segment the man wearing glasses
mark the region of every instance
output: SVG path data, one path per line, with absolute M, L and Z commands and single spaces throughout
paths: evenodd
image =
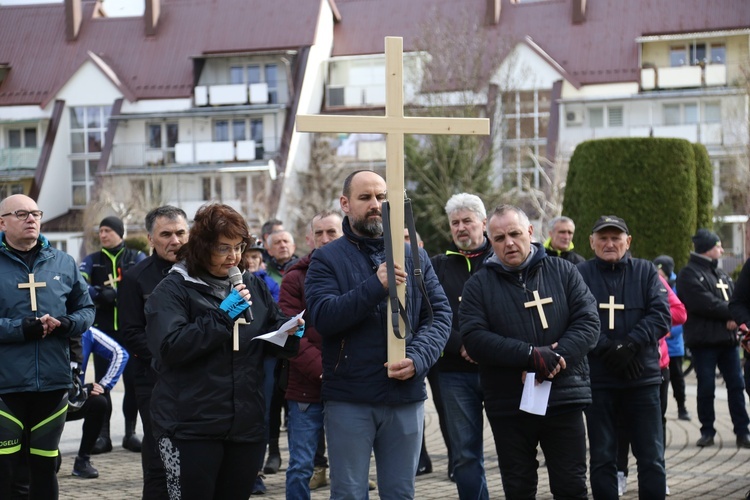
M 138 263 L 147 258 L 143 252 L 126 247 L 124 240 L 125 228 L 122 220 L 115 216 L 108 216 L 101 221 L 98 234 L 102 249 L 89 255 L 80 264 L 80 272 L 89 285 L 88 289 L 96 308 L 95 326 L 114 339 L 119 345 L 126 345 L 119 328 L 120 318 L 118 307 L 118 288 L 123 274 Z M 136 452 L 141 452 L 141 443 L 135 434 L 138 413 L 134 381 L 134 365 L 127 365 L 122 377 L 124 388 L 123 411 L 125 422 L 125 434 L 122 444 L 125 449 Z M 91 454 L 108 452 L 112 450 L 112 443 L 110 437 L 111 398 L 108 391 L 105 395 L 109 403 L 109 411 L 100 435 Z M 102 379 L 108 368 L 107 360 L 96 356 L 94 360 L 96 380 Z
M 0 296 L 0 376 L 0 498 L 10 498 L 14 473 L 24 454 L 29 470 L 31 498 L 58 498 L 58 485 L 55 472 L 58 446 L 66 415 L 68 390 L 72 385 L 69 351 L 69 339 L 80 336 L 94 321 L 94 308 L 85 283 L 71 256 L 50 246 L 46 238 L 39 233 L 43 213 L 31 198 L 17 193 L 0 202 L 0 274 L 3 278 L 3 292 Z

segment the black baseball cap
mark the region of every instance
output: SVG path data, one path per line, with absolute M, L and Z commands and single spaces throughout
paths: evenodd
M 612 227 L 620 230 L 628 234 L 629 234 L 628 228 L 624 220 L 614 215 L 603 215 L 596 221 L 592 229 L 592 233 L 595 233 L 603 229 L 608 227 Z

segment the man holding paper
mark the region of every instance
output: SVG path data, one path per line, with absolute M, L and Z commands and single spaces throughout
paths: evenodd
M 485 398 L 485 408 L 494 436 L 505 494 L 509 498 L 534 498 L 537 490 L 537 445 L 542 445 L 549 474 L 552 494 L 557 498 L 587 498 L 586 473 L 586 446 L 583 410 L 591 401 L 586 354 L 595 346 L 599 331 L 599 319 L 594 298 L 573 265 L 564 259 L 549 258 L 540 243 L 531 243 L 534 228 L 521 208 L 503 204 L 495 209 L 489 218 L 488 233 L 494 252 L 483 268 L 471 277 L 465 285 L 459 309 L 460 328 L 466 353 L 479 364 L 481 383 Z M 534 391 L 549 390 L 548 400 L 540 414 L 527 413 L 520 408 L 526 376 Z M 539 382 L 551 384 L 551 388 L 540 386 Z

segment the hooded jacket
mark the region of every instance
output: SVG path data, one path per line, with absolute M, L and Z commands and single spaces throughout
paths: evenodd
M 667 287 L 659 280 L 655 266 L 650 261 L 634 258 L 626 255 L 616 263 L 609 263 L 598 258 L 591 259 L 577 266 L 583 278 L 596 299 L 601 326 L 598 348 L 609 340 L 630 341 L 638 348 L 637 357 L 644 369 L 640 377 L 631 381 L 622 373 L 615 373 L 605 365 L 596 349 L 589 354 L 592 387 L 601 388 L 612 387 L 621 388 L 657 384 L 661 383 L 658 340 L 669 332 L 671 324 L 671 316 L 668 303 Z M 601 306 L 609 303 L 610 296 L 614 296 L 614 303 L 624 305 L 624 309 L 614 311 L 614 329 L 609 328 L 609 309 Z
M 528 370 L 530 348 L 558 343 L 557 351 L 566 361 L 568 367 L 553 378 L 547 415 L 567 411 L 576 407 L 582 408 L 591 403 L 588 362 L 585 355 L 595 346 L 599 330 L 599 322 L 594 299 L 573 265 L 565 260 L 548 257 L 539 243 L 531 243 L 537 248 L 527 267 L 520 271 L 507 271 L 494 254 L 486 263 L 466 284 L 459 309 L 460 329 L 467 352 L 479 365 L 487 416 L 516 416 L 522 414 L 519 408 L 523 386 L 522 373 Z M 540 299 L 551 298 L 553 302 L 542 305 L 549 328 L 543 328 L 540 315 L 536 307 L 526 307 L 525 303 L 534 300 L 533 291 L 538 291 Z
M 288 319 L 281 311 L 262 280 L 249 273 L 243 273 L 243 281 L 251 293 L 253 320 L 249 325 L 239 325 L 240 350 L 233 351 L 232 336 L 234 322 L 219 306 L 224 298 L 202 279 L 189 276 L 183 264 L 176 264 L 151 294 L 145 306 L 147 340 L 158 375 L 152 396 L 151 413 L 155 435 L 188 440 L 210 439 L 243 442 L 261 442 L 266 439 L 264 422 L 265 404 L 263 393 L 263 360 L 265 354 L 275 354 L 284 357 L 294 356 L 300 342 L 297 336 L 288 336 L 284 348 L 263 340 L 252 340 L 257 336 L 276 330 Z M 227 292 L 232 287 L 227 280 Z
M 424 380 L 427 372 L 439 357 L 448 337 L 451 323 L 451 309 L 425 251 L 420 249 L 420 264 L 429 303 L 433 312 L 433 324 L 429 326 L 427 309 L 415 280 L 410 245 L 405 245 L 405 263 L 408 276 L 406 287 L 406 310 L 413 330 L 406 340 L 406 357 L 413 360 L 416 373 L 411 379 L 403 381 L 389 378 L 384 364 L 387 360 L 387 292 L 376 275 L 378 267 L 384 260 L 384 238 L 364 238 L 353 233 L 347 216 L 342 223 L 344 236 L 316 250 L 313 254 L 305 282 L 305 294 L 312 324 L 320 333 L 323 339 L 323 399 L 356 403 L 397 404 L 421 401 L 427 398 Z
M 44 236 L 39 236 L 39 252 L 31 268 L 7 246 L 4 233 L 0 233 L 0 272 L 2 276 L 3 292 L 0 297 L 0 394 L 19 392 L 43 392 L 69 388 L 72 384 L 70 361 L 70 338 L 78 337 L 92 324 L 94 317 L 94 307 L 87 290 L 87 286 L 71 256 L 66 253 L 51 247 Z M 71 327 L 66 333 L 58 329 L 42 339 L 29 341 L 25 340 L 21 326 L 23 318 L 45 315 L 57 318 L 66 317 L 71 321 Z M 37 311 L 31 309 L 30 289 L 18 289 L 18 284 L 29 283 L 29 274 L 34 274 L 34 282 L 46 284 L 36 289 Z
M 727 286 L 726 290 L 727 298 L 731 299 L 734 289 L 734 282 L 725 272 L 717 267 L 717 262 L 695 253 L 691 253 L 688 263 L 678 274 L 676 286 L 678 296 L 685 305 L 689 316 L 683 326 L 683 334 L 687 348 L 715 347 L 732 347 L 738 344 L 736 330 L 727 330 L 726 323 L 733 318 L 729 308 L 729 300 L 725 299 L 722 290 L 718 288 L 719 282 Z
M 544 243 L 544 248 L 548 256 L 550 256 L 562 258 L 576 265 L 580 263 L 585 262 L 585 258 L 577 253 L 573 251 L 574 246 L 571 241 L 570 245 L 567 250 L 563 251 L 555 249 L 551 246 L 551 238 L 548 238 Z

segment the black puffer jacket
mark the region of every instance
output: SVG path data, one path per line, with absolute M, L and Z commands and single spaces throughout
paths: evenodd
M 627 255 L 615 263 L 608 263 L 596 257 L 576 266 L 596 299 L 601 325 L 600 346 L 609 339 L 620 340 L 629 340 L 638 346 L 638 358 L 644 368 L 640 378 L 630 381 L 623 372 L 614 372 L 605 365 L 595 351 L 589 354 L 592 387 L 630 387 L 657 384 L 661 383 L 661 370 L 659 366 L 659 355 L 658 340 L 669 332 L 671 327 L 671 318 L 666 287 L 662 283 L 653 264 L 648 260 L 632 258 Z M 607 304 L 613 294 L 615 303 L 624 305 L 624 310 L 615 310 L 614 329 L 609 329 L 609 308 L 602 308 L 600 304 Z
M 688 264 L 680 271 L 676 284 L 678 296 L 685 306 L 689 316 L 683 327 L 685 345 L 690 348 L 711 347 L 729 347 L 737 345 L 736 330 L 728 330 L 725 325 L 732 317 L 729 308 L 729 301 L 725 300 L 722 290 L 716 286 L 721 282 L 729 287 L 726 289 L 727 297 L 731 299 L 734 289 L 734 282 L 724 271 L 716 267 L 716 262 L 691 252 Z
M 599 321 L 594 298 L 573 265 L 566 260 L 547 257 L 541 245 L 534 243 L 536 251 L 529 266 L 522 272 L 507 272 L 493 256 L 465 285 L 459 310 L 460 328 L 467 353 L 479 363 L 481 379 L 488 416 L 509 416 L 521 414 L 519 407 L 523 386 L 521 373 L 527 370 L 530 346 L 548 346 L 558 341 L 557 351 L 565 358 L 568 367 L 553 379 L 547 415 L 566 411 L 576 405 L 582 408 L 591 402 L 588 364 L 585 355 L 595 346 L 599 333 Z M 542 305 L 549 328 L 544 329 L 536 307 L 526 308 L 523 304 L 534 300 L 533 291 L 537 291 L 541 299 L 552 298 L 552 303 Z
M 264 282 L 251 274 L 243 273 L 244 282 L 251 293 L 254 322 L 240 326 L 240 351 L 232 351 L 233 320 L 218 307 L 222 301 L 204 281 L 187 275 L 185 268 L 177 264 L 151 294 L 145 306 L 148 343 L 158 374 L 152 397 L 151 413 L 155 437 L 167 436 L 179 439 L 215 439 L 242 442 L 260 442 L 265 440 L 263 381 L 263 360 L 266 353 L 289 357 L 297 353 L 299 339 L 295 336 L 288 337 L 283 348 L 266 341 L 253 338 L 277 329 L 287 320 L 273 299 Z

